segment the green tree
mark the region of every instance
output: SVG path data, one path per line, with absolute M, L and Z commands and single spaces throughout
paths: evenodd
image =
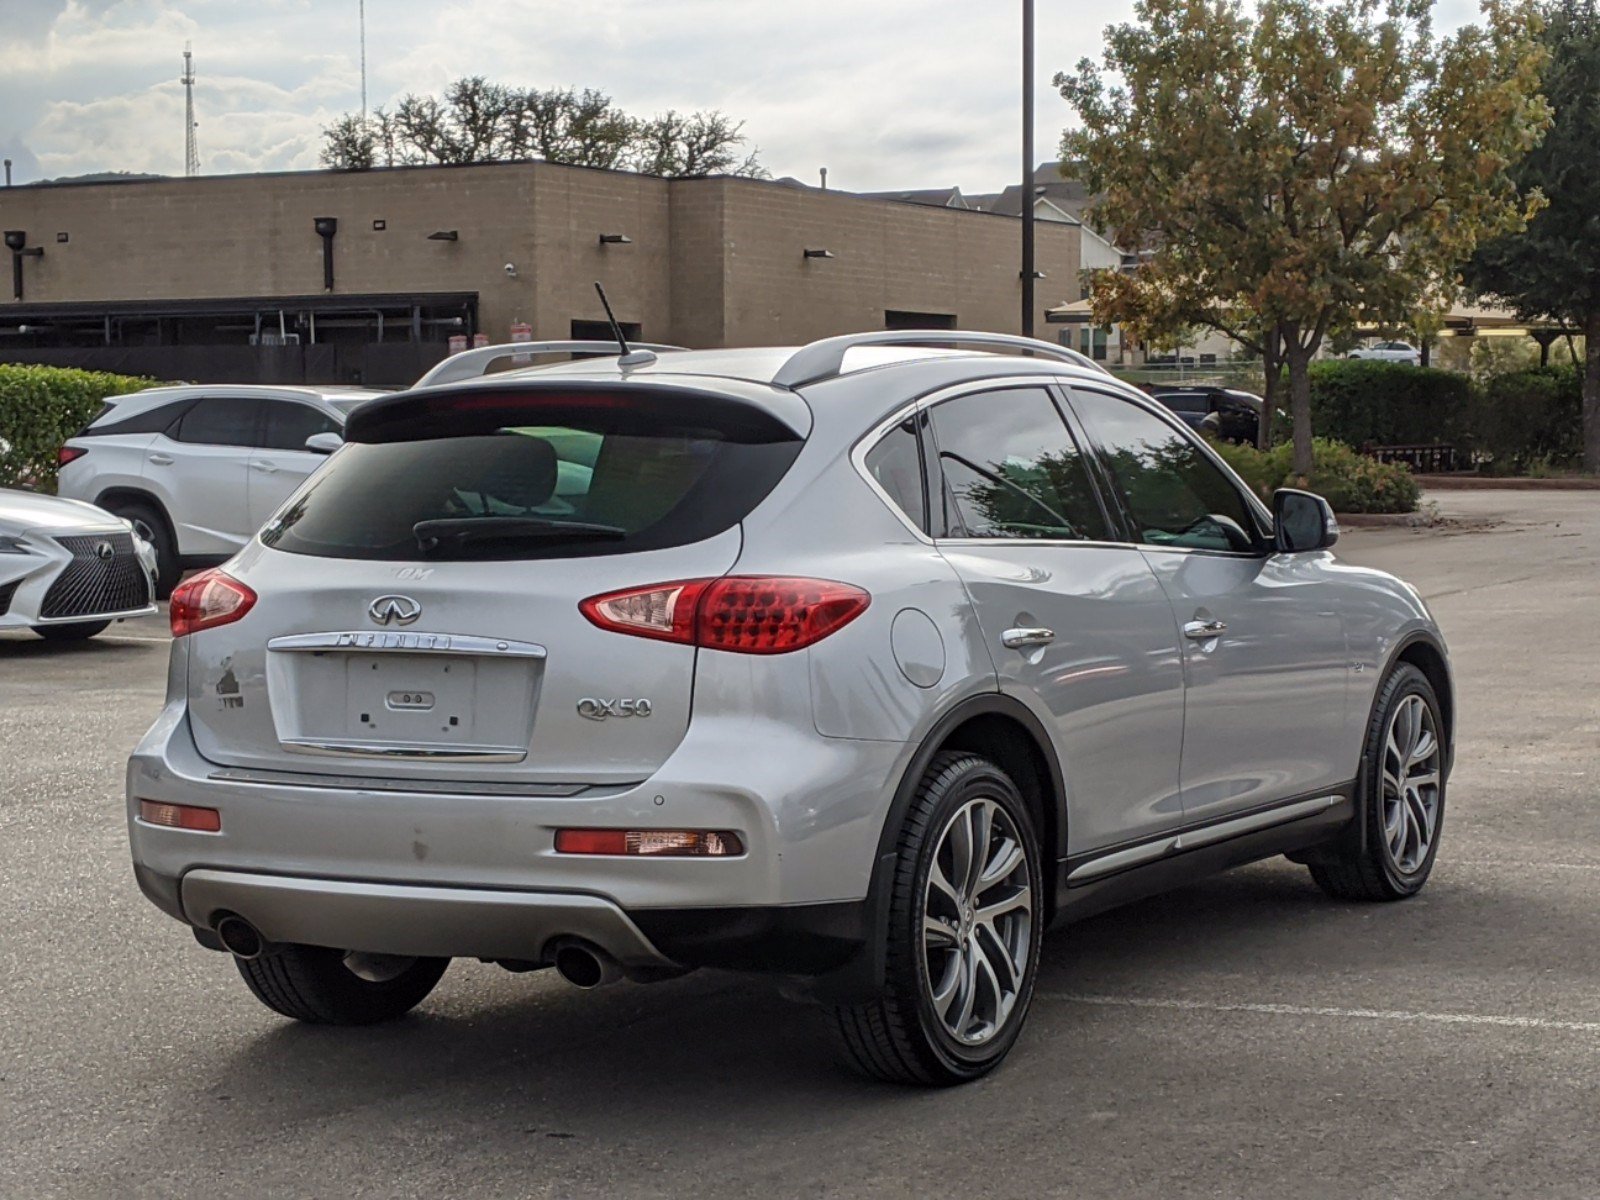
M 629 169 L 671 177 L 692 177 L 722 173 L 764 178 L 755 150 L 746 151 L 742 124 L 715 110 L 683 114 L 672 111 L 650 118 L 634 118 L 614 105 L 610 96 L 595 90 L 513 88 L 474 75 L 454 81 L 441 96 L 406 94 L 389 110 L 381 107 L 367 115 L 345 114 L 323 129 L 322 162 L 331 169 L 362 170 L 383 166 L 478 163 L 538 159 L 568 165 Z
M 1313 457 L 1308 366 L 1332 328 L 1355 324 L 1400 325 L 1447 301 L 1455 269 L 1483 238 L 1519 229 L 1530 210 L 1507 171 L 1538 139 L 1550 117 L 1537 85 L 1544 56 L 1532 10 L 1511 0 L 1485 0 L 1483 22 L 1438 40 L 1430 29 L 1431 0 L 1258 0 L 1247 9 L 1239 0 L 1138 0 L 1134 22 L 1108 28 L 1102 68 L 1087 60 L 1055 81 L 1083 122 L 1064 136 L 1063 153 L 1098 197 L 1095 216 L 1124 242 L 1152 248 L 1136 271 L 1095 273 L 1089 284 L 1096 320 L 1149 332 L 1172 320 L 1220 329 L 1264 355 L 1270 393 L 1278 358 L 1287 368 L 1297 474 L 1310 472 Z
M 1600 13 L 1594 0 L 1556 0 L 1546 5 L 1543 40 L 1551 55 L 1544 77 L 1544 93 L 1554 109 L 1554 122 L 1541 144 L 1512 169 L 1518 187 L 1541 190 L 1548 203 L 1521 232 L 1489 241 L 1481 246 L 1464 273 L 1468 287 L 1512 305 L 1522 319 L 1557 319 L 1582 329 L 1587 343 L 1582 385 L 1583 469 L 1600 473 L 1600 170 L 1596 170 L 1596 150 L 1600 145 Z

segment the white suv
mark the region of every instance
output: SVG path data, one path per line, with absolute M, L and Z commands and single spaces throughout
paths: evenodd
M 58 494 L 93 503 L 127 520 L 157 551 L 159 596 L 167 596 L 185 568 L 216 565 L 240 550 L 257 530 L 340 443 L 346 414 L 382 392 L 352 388 L 239 385 L 181 385 L 110 398 L 93 422 L 61 448 Z

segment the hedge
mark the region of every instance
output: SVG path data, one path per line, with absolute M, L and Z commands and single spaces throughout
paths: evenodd
M 1292 445 L 1285 443 L 1264 452 L 1248 446 L 1219 443 L 1213 447 L 1257 494 L 1270 504 L 1273 491 L 1282 486 L 1302 487 L 1324 496 L 1337 512 L 1353 513 L 1403 513 L 1415 511 L 1419 497 L 1418 485 L 1405 465 L 1380 463 L 1359 453 L 1347 445 L 1321 437 L 1313 441 L 1313 468 L 1309 477 L 1291 477 Z
M 1532 471 L 1579 469 L 1582 463 L 1582 377 L 1576 366 L 1564 365 L 1513 371 L 1486 377 L 1479 386 L 1471 424 L 1471 446 L 1493 474 L 1520 474 Z
M 65 440 L 80 431 L 99 411 L 105 397 L 157 387 L 157 381 L 108 373 L 35 365 L 0 364 L 0 487 L 24 485 L 44 491 L 54 491 L 58 449 Z
M 1369 360 L 1330 360 L 1315 363 L 1310 367 L 1312 423 L 1317 435 L 1358 448 L 1367 445 L 1462 444 L 1469 436 L 1474 406 L 1473 385 L 1467 376 L 1443 370 Z

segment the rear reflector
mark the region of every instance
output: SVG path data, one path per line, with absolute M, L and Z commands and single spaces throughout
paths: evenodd
M 580 610 L 594 625 L 616 632 L 742 653 L 778 654 L 800 649 L 820 641 L 859 616 L 870 604 L 870 594 L 852 585 L 829 580 L 773 576 L 730 576 L 721 578 L 675 581 L 595 596 L 580 602 Z
M 635 831 L 596 829 L 563 829 L 556 832 L 555 848 L 558 853 L 597 855 L 670 857 L 730 857 L 744 854 L 742 842 L 735 833 L 723 831 L 665 831 L 657 830 Z
M 146 800 L 139 800 L 139 819 L 149 824 L 171 828 L 213 833 L 221 831 L 221 819 L 218 810 L 211 808 L 163 803 Z
M 87 449 L 63 445 L 58 450 L 58 468 L 63 467 L 87 454 Z
M 213 569 L 196 574 L 179 585 L 171 594 L 170 615 L 171 632 L 174 637 L 181 637 L 206 629 L 225 625 L 241 619 L 250 611 L 257 599 L 253 590 L 220 570 Z

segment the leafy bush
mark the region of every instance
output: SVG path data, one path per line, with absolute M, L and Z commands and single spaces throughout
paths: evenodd
M 1313 363 L 1310 370 L 1313 428 L 1322 436 L 1351 446 L 1456 443 L 1465 438 L 1472 416 L 1472 387 L 1468 377 L 1448 371 L 1369 360 L 1331 360 Z
M 107 396 L 139 391 L 156 385 L 156 381 L 107 373 L 36 365 L 0 364 L 0 486 L 26 485 L 53 492 L 59 446 L 91 421 Z
M 1581 375 L 1574 366 L 1564 365 L 1507 372 L 1486 377 L 1478 387 L 1471 425 L 1471 446 L 1478 455 L 1487 457 L 1489 470 L 1495 474 L 1557 473 L 1581 466 L 1582 457 Z
M 1257 494 L 1270 504 L 1273 491 L 1282 486 L 1301 487 L 1324 496 L 1338 513 L 1403 513 L 1416 511 L 1420 489 L 1405 465 L 1381 463 L 1358 453 L 1346 444 L 1319 437 L 1313 441 L 1313 470 L 1307 478 L 1291 477 L 1292 446 L 1284 443 L 1264 452 L 1249 446 L 1218 444 L 1213 447 Z

